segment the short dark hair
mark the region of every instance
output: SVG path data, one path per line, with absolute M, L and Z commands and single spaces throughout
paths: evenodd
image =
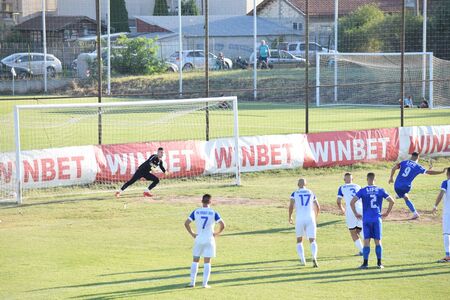
M 367 175 L 367 178 L 370 179 L 375 179 L 375 173 L 371 172 L 370 171 Z
M 348 172 L 343 175 L 345 176 L 351 176 L 352 174 Z
M 209 204 L 211 200 L 211 197 L 213 197 L 209 194 L 204 194 L 202 198 L 202 203 L 207 204 Z
M 419 153 L 417 152 L 413 152 L 411 155 L 411 156 L 416 158 L 419 157 Z
M 163 151 L 164 150 L 163 147 L 159 147 L 158 150 L 159 151 Z
M 450 167 L 448 167 L 447 170 L 447 174 L 450 174 Z

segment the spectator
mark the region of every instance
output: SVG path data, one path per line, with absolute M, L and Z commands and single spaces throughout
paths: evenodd
M 413 102 L 412 97 L 410 94 L 408 97 L 404 99 L 404 107 L 407 108 L 412 108 L 413 106 Z
M 429 108 L 429 104 L 428 101 L 424 98 L 423 98 L 421 103 L 416 107 L 421 108 Z
M 268 66 L 268 60 L 270 56 L 270 50 L 265 40 L 262 40 L 259 49 L 259 56 L 258 58 L 261 63 L 265 63 L 266 66 Z

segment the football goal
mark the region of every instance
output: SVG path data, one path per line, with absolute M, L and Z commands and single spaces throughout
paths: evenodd
M 198 184 L 216 182 L 220 184 L 239 184 L 239 163 L 238 148 L 239 138 L 237 97 L 219 97 L 212 98 L 173 100 L 131 101 L 112 97 L 105 103 L 44 104 L 40 105 L 16 105 L 13 112 L 14 128 L 4 133 L 10 136 L 3 139 L 11 145 L 0 145 L 0 200 L 14 200 L 20 203 L 27 199 L 45 197 L 50 201 L 61 195 L 83 195 L 87 193 L 114 192 L 134 174 L 140 164 L 157 152 L 159 147 L 164 148 L 163 164 L 168 173 L 164 174 L 161 169 L 156 167 L 152 169 L 153 174 L 162 179 L 159 188 L 174 188 L 195 182 Z M 142 191 L 149 183 L 140 181 L 126 192 L 133 193 L 133 189 Z M 225 153 L 218 153 L 215 147 L 217 143 L 229 150 Z
M 399 105 L 400 93 L 401 53 L 318 53 L 316 57 L 316 106 L 337 105 L 347 105 L 351 106 L 358 105 Z M 412 96 L 414 105 L 418 105 L 421 101 L 426 100 L 431 108 L 450 107 L 450 89 L 449 85 L 450 73 L 450 62 L 435 58 L 431 52 L 405 53 L 404 60 L 405 71 L 404 76 L 404 83 L 405 97 Z

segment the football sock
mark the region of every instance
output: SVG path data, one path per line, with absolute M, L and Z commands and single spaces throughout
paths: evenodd
M 363 256 L 365 263 L 368 260 L 370 252 L 370 247 L 363 247 Z
M 303 245 L 302 243 L 297 243 L 297 252 L 300 259 L 302 263 L 305 263 L 305 257 Z
M 449 257 L 450 255 L 450 236 L 449 234 L 445 234 L 443 235 L 444 239 L 444 245 L 446 256 Z
M 315 241 L 311 243 L 311 249 L 312 255 L 314 260 L 318 259 L 317 258 L 318 247 L 316 241 Z
M 416 210 L 413 203 L 409 200 L 405 200 L 405 202 L 408 207 L 413 214 L 414 212 L 415 214 Z
M 191 276 L 190 274 L 191 280 L 191 285 L 195 285 L 195 283 L 198 271 L 198 264 L 197 262 L 193 262 L 191 266 Z
M 382 247 L 381 245 L 377 245 L 375 248 L 376 255 L 378 260 L 381 260 L 382 258 Z
M 204 264 L 203 279 L 203 286 L 206 286 L 208 283 L 211 271 L 211 265 L 210 263 L 206 263 Z
M 354 243 L 357 249 L 361 252 L 362 252 L 363 248 L 363 247 L 362 243 L 360 239 L 356 239 L 358 240 L 354 241 Z

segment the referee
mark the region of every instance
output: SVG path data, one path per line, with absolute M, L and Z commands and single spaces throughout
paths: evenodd
M 157 153 L 150 156 L 145 162 L 140 165 L 135 173 L 130 180 L 125 183 L 120 189 L 120 190 L 115 193 L 116 197 L 120 197 L 121 193 L 128 187 L 133 184 L 141 178 L 143 177 L 147 180 L 152 182 L 148 187 L 148 188 L 143 194 L 144 197 L 152 197 L 152 194 L 150 192 L 160 181 L 158 177 L 151 173 L 153 169 L 159 168 L 163 173 L 168 174 L 163 164 L 162 158 L 164 154 L 164 149 L 161 147 L 159 147 Z

